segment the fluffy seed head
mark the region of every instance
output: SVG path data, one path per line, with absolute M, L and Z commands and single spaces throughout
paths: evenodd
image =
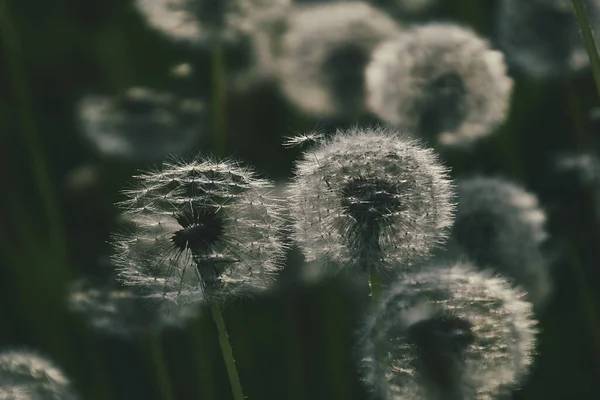
M 102 154 L 109 156 L 150 160 L 162 158 L 170 154 L 178 154 L 183 152 L 194 144 L 200 135 L 204 113 L 204 103 L 198 99 L 178 98 L 170 94 L 140 87 L 129 88 L 122 96 L 114 98 L 92 95 L 84 97 L 78 104 L 78 119 L 83 133 L 87 140 Z
M 374 51 L 366 70 L 367 102 L 372 111 L 385 121 L 420 134 L 435 143 L 450 146 L 467 145 L 483 136 L 490 134 L 506 118 L 513 81 L 508 77 L 502 53 L 491 49 L 488 43 L 469 29 L 450 24 L 432 23 L 410 29 L 383 43 Z
M 589 58 L 579 31 L 571 0 L 501 0 L 497 14 L 497 28 L 498 42 L 505 53 L 510 64 L 515 66 L 527 74 L 535 78 L 549 78 L 567 75 L 579 71 L 589 65 Z M 593 31 L 597 30 L 600 25 L 600 0 L 583 0 Z
M 270 182 L 257 178 L 253 172 L 230 161 L 217 161 L 199 158 L 188 162 L 167 162 L 159 169 L 136 177 L 137 187 L 125 192 L 128 198 L 122 202 L 124 221 L 130 226 L 127 231 L 115 237 L 113 241 L 115 252 L 113 259 L 123 282 L 138 289 L 144 298 L 158 301 L 167 309 L 193 305 L 208 298 L 221 299 L 267 288 L 274 279 L 280 267 L 280 258 L 284 249 L 279 236 L 282 219 L 282 206 L 268 194 L 273 187 Z
M 431 248 L 445 239 L 447 229 L 453 221 L 452 185 L 446 170 L 431 149 L 425 149 L 416 141 L 393 131 L 382 128 L 364 129 L 355 128 L 347 131 L 339 131 L 332 137 L 305 152 L 301 160 L 297 162 L 295 177 L 288 189 L 291 215 L 293 219 L 293 237 L 309 261 L 317 260 L 336 269 L 342 266 L 359 265 L 363 271 L 367 268 L 385 272 L 393 269 L 399 262 L 406 266 L 416 259 L 427 255 Z
M 291 14 L 287 23 L 287 30 L 282 38 L 279 76 L 284 93 L 293 103 L 306 112 L 320 116 L 341 115 L 350 115 L 362 112 L 364 107 L 364 70 L 372 50 L 379 42 L 396 34 L 399 28 L 393 20 L 383 13 L 363 2 L 353 1 L 328 4 L 321 4 L 303 8 L 298 8 Z
M 380 307 L 368 320 L 360 348 L 366 384 L 384 399 L 480 399 L 491 400 L 520 384 L 531 364 L 535 341 L 535 325 L 530 304 L 522 300 L 523 294 L 514 289 L 504 280 L 476 270 L 470 265 L 459 264 L 451 266 L 432 266 L 406 274 L 389 288 Z
M 511 182 L 497 178 L 477 177 L 459 180 L 457 189 L 458 193 L 458 206 L 448 250 L 463 254 L 483 268 L 490 268 L 514 280 L 527 291 L 529 300 L 538 306 L 543 304 L 550 293 L 551 285 L 548 264 L 541 252 L 540 245 L 548 237 L 545 229 L 546 215 L 539 205 L 537 197 Z
M 136 5 L 140 13 L 145 17 L 148 24 L 171 39 L 194 45 L 206 45 L 213 41 L 230 41 L 238 38 L 240 33 L 249 33 L 283 17 L 287 9 L 291 5 L 291 0 L 153 0 L 137 0 Z
M 370 2 L 385 9 L 401 18 L 405 18 L 409 17 L 418 16 L 429 10 L 437 4 L 440 0 L 370 0 Z
M 59 369 L 46 359 L 31 352 L 12 350 L 0 352 L 0 399 L 33 400 L 73 400 L 76 398 L 70 387 L 70 382 Z

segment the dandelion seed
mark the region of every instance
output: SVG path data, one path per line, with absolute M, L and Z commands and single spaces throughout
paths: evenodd
M 488 43 L 469 29 L 450 24 L 432 23 L 413 28 L 382 44 L 374 51 L 366 70 L 367 102 L 372 111 L 387 122 L 420 134 L 432 142 L 447 146 L 465 146 L 490 133 L 506 119 L 513 82 L 507 75 L 502 53 L 491 49 Z
M 200 137 L 205 108 L 203 102 L 197 99 L 185 98 L 177 98 L 170 94 L 139 87 L 128 89 L 123 96 L 115 98 L 94 95 L 85 97 L 78 104 L 78 117 L 84 136 L 101 154 L 114 157 L 149 160 L 160 159 L 170 154 L 180 154 L 194 145 Z
M 336 272 L 343 266 L 357 265 L 359 271 L 391 272 L 399 262 L 407 266 L 420 257 L 426 256 L 435 245 L 442 243 L 453 220 L 452 186 L 446 170 L 431 149 L 425 149 L 416 141 L 384 128 L 366 129 L 353 128 L 347 131 L 339 131 L 331 138 L 306 151 L 301 160 L 297 162 L 295 177 L 288 190 L 291 215 L 294 220 L 292 236 L 303 252 L 308 261 L 318 260 Z
M 73 392 L 69 381 L 59 369 L 46 359 L 31 352 L 12 350 L 0 352 L 0 399 L 13 400 L 74 400 L 76 397 Z
M 283 144 L 284 147 L 300 147 L 305 145 L 320 142 L 324 138 L 323 134 L 319 133 L 304 133 L 295 136 L 285 137 L 285 140 Z
M 521 384 L 531 365 L 535 342 L 535 325 L 530 304 L 522 299 L 524 294 L 512 288 L 504 279 L 474 269 L 472 265 L 458 264 L 451 266 L 431 266 L 407 273 L 389 288 L 380 307 L 369 317 L 360 346 L 360 351 L 365 381 L 373 392 L 385 399 L 494 399 Z
M 515 66 L 524 73 L 535 78 L 552 78 L 571 74 L 581 70 L 589 65 L 589 58 L 579 31 L 571 0 L 501 0 L 497 14 L 497 32 L 499 45 L 504 51 L 510 64 Z M 592 26 L 592 30 L 596 30 L 600 25 L 600 1 L 594 0 L 583 0 Z
M 188 162 L 167 162 L 159 169 L 136 177 L 136 187 L 125 192 L 127 199 L 120 204 L 124 211 L 123 219 L 131 225 L 128 231 L 116 236 L 113 241 L 115 252 L 113 259 L 123 283 L 137 289 L 143 298 L 157 302 L 168 311 L 208 300 L 220 300 L 268 288 L 280 268 L 280 260 L 284 247 L 279 237 L 282 220 L 281 204 L 268 194 L 273 187 L 270 182 L 257 178 L 253 172 L 230 161 L 217 161 L 201 158 Z
M 115 284 L 101 284 L 85 278 L 74 282 L 70 287 L 67 303 L 70 310 L 84 318 L 88 325 L 99 333 L 118 336 L 129 336 L 159 330 L 167 326 L 176 326 L 198 314 L 197 307 L 181 307 L 177 313 L 163 314 L 152 304 L 143 302 L 131 289 L 119 287 Z
M 319 116 L 344 115 L 353 115 L 362 112 L 364 107 L 364 70 L 372 50 L 379 42 L 396 34 L 399 29 L 395 22 L 385 14 L 363 2 L 354 1 L 337 3 L 315 5 L 303 8 L 297 8 L 289 17 L 286 31 L 281 40 L 281 48 L 279 76 L 283 90 L 289 100 L 305 112 Z
M 526 290 L 529 300 L 537 306 L 543 305 L 550 294 L 551 286 L 548 264 L 539 247 L 548 238 L 545 228 L 546 214 L 540 209 L 538 199 L 532 194 L 511 182 L 496 178 L 477 177 L 458 181 L 458 207 L 449 245 L 449 250 L 464 254 L 480 266 L 486 268 L 490 268 L 512 279 Z

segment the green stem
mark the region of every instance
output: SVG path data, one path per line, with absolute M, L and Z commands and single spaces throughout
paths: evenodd
M 236 368 L 232 348 L 229 342 L 227 332 L 218 302 L 213 300 L 210 303 L 211 312 L 218 331 L 219 341 L 223 357 L 231 386 L 233 396 L 235 400 L 243 400 L 244 396 L 237 369 Z
M 7 0 L 0 0 L 0 35 L 8 70 L 11 77 L 8 83 L 12 88 L 17 116 L 21 125 L 22 136 L 29 154 L 38 191 L 41 197 L 48 225 L 54 245 L 62 256 L 66 256 L 66 243 L 59 210 L 54 191 L 48 171 L 45 152 L 39 138 L 37 125 L 35 121 L 33 106 L 29 93 L 28 83 L 24 73 L 25 69 L 21 62 L 22 54 L 22 48 L 19 36 L 11 15 Z
M 211 62 L 212 72 L 212 113 L 213 119 L 212 123 L 213 135 L 213 148 L 214 152 L 217 156 L 222 157 L 226 154 L 227 148 L 227 132 L 226 109 L 226 80 L 225 59 L 223 49 L 221 44 L 217 42 L 213 50 Z
M 152 360 L 155 368 L 155 372 L 161 396 L 162 399 L 169 400 L 173 400 L 174 398 L 171 387 L 171 383 L 165 363 L 164 355 L 160 338 L 160 334 L 152 333 L 150 339 L 150 345 Z
M 599 96 L 600 94 L 600 59 L 593 34 L 590 25 L 586 10 L 582 0 L 572 0 L 572 2 L 578 24 L 582 34 L 583 40 L 591 62 L 594 78 Z
M 372 300 L 374 306 L 376 306 L 380 303 L 381 299 L 381 293 L 382 289 L 381 282 L 381 277 L 375 269 L 371 268 L 370 271 L 369 282 Z

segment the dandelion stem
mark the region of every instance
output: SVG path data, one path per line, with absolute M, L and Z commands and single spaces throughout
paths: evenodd
M 578 24 L 581 31 L 582 37 L 591 62 L 595 82 L 598 93 L 600 96 L 600 59 L 593 34 L 590 25 L 586 10 L 582 0 L 572 0 L 572 2 Z
M 155 367 L 155 371 L 160 392 L 162 399 L 169 400 L 173 400 L 174 398 L 171 387 L 170 379 L 165 364 L 165 360 L 159 334 L 152 334 L 150 340 L 150 344 L 152 360 Z
M 217 42 L 213 49 L 211 62 L 212 72 L 212 114 L 213 118 L 212 122 L 213 136 L 213 150 L 215 154 L 221 157 L 225 155 L 227 148 L 227 134 L 226 111 L 226 82 L 225 59 L 223 49 L 221 44 Z
M 22 55 L 21 42 L 12 18 L 7 0 L 0 0 L 0 40 L 5 54 L 10 75 L 9 84 L 12 88 L 16 109 L 21 127 L 22 136 L 29 154 L 34 175 L 47 220 L 54 246 L 62 256 L 66 256 L 66 243 L 59 210 L 48 171 L 45 152 L 39 138 L 37 125 L 35 121 L 33 105 L 29 93 L 28 83 L 24 73 L 25 69 L 21 63 Z
M 244 396 L 238 373 L 233 355 L 232 347 L 231 347 L 219 304 L 215 301 L 211 301 L 210 306 L 212 315 L 218 331 L 219 341 L 223 357 L 231 386 L 233 396 L 235 400 L 243 400 Z
M 381 297 L 381 278 L 375 269 L 371 268 L 370 271 L 369 283 L 373 305 L 378 305 L 380 301 Z

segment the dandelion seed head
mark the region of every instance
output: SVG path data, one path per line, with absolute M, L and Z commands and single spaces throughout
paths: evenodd
M 412 28 L 381 44 L 373 53 L 366 70 L 367 101 L 371 110 L 385 121 L 417 133 L 435 143 L 447 146 L 465 146 L 490 133 L 506 119 L 513 83 L 507 74 L 502 53 L 490 48 L 489 44 L 469 29 L 457 25 L 441 23 L 431 23 Z
M 17 399 L 44 400 L 73 400 L 75 397 L 70 387 L 70 382 L 60 370 L 48 360 L 34 353 L 26 351 L 9 350 L 0 353 L 0 398 L 13 399 L 10 395 L 15 395 Z
M 385 9 L 403 19 L 422 15 L 439 3 L 439 0 L 371 0 L 372 3 Z
M 170 154 L 180 154 L 190 148 L 200 137 L 205 108 L 201 100 L 189 98 L 178 98 L 170 94 L 140 87 L 134 87 L 126 91 L 122 96 L 114 97 L 91 95 L 80 100 L 77 111 L 82 133 L 89 142 L 101 154 L 113 157 L 150 160 L 163 158 Z
M 399 262 L 409 265 L 415 260 L 428 254 L 435 245 L 443 242 L 453 219 L 453 190 L 446 168 L 442 166 L 431 149 L 424 148 L 416 141 L 386 128 L 340 130 L 332 137 L 307 150 L 297 163 L 295 177 L 288 189 L 291 215 L 294 220 L 292 236 L 303 252 L 308 262 L 316 260 L 330 266 L 334 273 L 343 266 L 359 264 L 384 272 L 394 270 Z
M 157 301 L 167 308 L 193 305 L 210 298 L 219 300 L 268 288 L 279 269 L 284 246 L 279 236 L 283 221 L 283 208 L 279 201 L 270 195 L 273 186 L 270 182 L 256 177 L 254 172 L 231 161 L 217 161 L 199 158 L 188 162 L 167 162 L 159 169 L 136 177 L 137 186 L 125 192 L 127 199 L 121 203 L 124 219 L 130 226 L 127 232 L 116 236 L 113 241 L 115 252 L 113 258 L 123 282 L 139 290 L 144 298 Z
M 532 362 L 536 332 L 531 305 L 523 299 L 523 294 L 509 285 L 503 278 L 478 271 L 470 264 L 457 264 L 450 266 L 432 265 L 416 271 L 409 271 L 390 287 L 380 306 L 368 320 L 360 348 L 364 370 L 364 379 L 371 389 L 386 399 L 431 399 L 464 398 L 493 399 L 522 383 Z
M 289 17 L 286 30 L 281 40 L 281 48 L 279 76 L 283 91 L 291 102 L 307 113 L 319 116 L 350 115 L 362 112 L 364 107 L 364 70 L 372 50 L 379 42 L 396 34 L 399 28 L 395 22 L 385 14 L 363 2 L 353 1 L 298 7 Z
M 533 0 L 529 1 L 511 0 L 501 0 L 497 14 L 497 33 L 499 45 L 506 54 L 508 62 L 529 76 L 540 79 L 563 76 L 578 72 L 589 65 L 589 58 L 580 34 L 571 1 L 567 0 Z M 594 0 L 583 0 L 593 31 L 600 25 L 600 1 Z
M 546 213 L 540 208 L 537 196 L 510 182 L 499 178 L 476 177 L 459 180 L 457 188 L 458 196 L 458 204 L 455 222 L 452 230 L 449 247 L 465 255 L 482 267 L 490 268 L 514 280 L 527 291 L 529 300 L 538 306 L 545 302 L 551 291 L 551 284 L 548 264 L 541 251 L 540 246 L 548 237 L 545 227 Z

